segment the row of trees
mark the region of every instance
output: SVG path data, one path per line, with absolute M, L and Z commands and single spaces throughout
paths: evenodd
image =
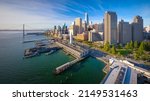
M 132 42 L 134 41 L 131 41 L 125 45 L 125 48 L 128 49 L 141 49 L 146 51 L 150 51 L 150 42 L 143 41 L 140 43 L 139 43 L 136 41 Z
M 142 41 L 143 42 L 139 43 L 136 41 L 135 42 L 131 41 L 131 42 L 126 44 L 125 47 L 126 49 L 130 49 L 137 52 L 139 54 L 137 55 L 141 55 L 144 51 L 150 51 L 150 42 L 146 42 Z
M 118 46 L 110 45 L 109 42 L 106 42 L 103 48 L 104 50 L 113 54 L 117 54 L 117 52 L 119 56 L 121 54 L 115 50 L 117 49 L 121 49 L 130 50 L 131 52 L 131 54 L 132 52 L 135 59 L 141 58 L 139 57 L 143 55 L 144 55 L 145 51 L 150 51 L 150 42 L 144 42 L 144 41 L 140 43 L 139 43 L 136 41 L 132 42 L 134 41 L 132 41 L 128 42 L 123 48 L 122 44 L 116 45 Z M 146 57 L 145 55 L 144 57 Z
M 137 50 L 134 50 L 134 54 L 132 55 L 134 55 L 134 59 L 139 59 L 146 60 L 150 60 L 150 53 L 149 55 L 150 48 L 150 42 L 141 42 L 140 45 Z M 148 53 L 148 54 L 147 55 L 147 53 Z
M 134 41 L 131 41 L 125 45 L 125 48 L 128 49 L 135 49 L 133 48 L 137 49 L 139 47 L 139 43 L 136 41 L 132 42 Z

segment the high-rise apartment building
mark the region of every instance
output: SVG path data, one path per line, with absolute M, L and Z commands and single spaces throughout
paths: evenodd
M 144 40 L 143 27 L 143 20 L 141 16 L 135 16 L 132 24 L 132 36 L 133 34 L 132 39 L 133 41 L 137 41 L 140 42 Z
M 82 32 L 82 19 L 80 18 L 76 18 L 75 21 L 75 33 L 77 34 L 81 34 Z
M 121 20 L 118 25 L 118 37 L 117 37 L 119 41 L 119 43 L 123 44 L 127 44 L 126 43 L 131 41 L 132 39 L 132 29 L 131 24 L 128 23 L 130 22 L 125 22 L 122 20 Z
M 117 14 L 114 12 L 107 11 L 106 13 L 105 11 L 104 20 L 104 43 L 109 42 L 111 44 L 116 44 L 117 42 Z

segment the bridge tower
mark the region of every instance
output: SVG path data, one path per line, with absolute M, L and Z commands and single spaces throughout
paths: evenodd
M 23 38 L 25 35 L 25 24 L 23 24 Z

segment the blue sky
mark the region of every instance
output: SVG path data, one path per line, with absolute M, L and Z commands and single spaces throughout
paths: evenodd
M 27 28 L 49 28 L 53 26 L 54 25 L 62 25 L 63 23 L 67 23 L 67 25 L 71 24 L 71 22 L 73 22 L 76 17 L 79 17 L 84 18 L 84 12 L 88 12 L 90 20 L 91 21 L 95 23 L 100 23 L 102 22 L 105 11 L 114 11 L 116 12 L 118 16 L 118 20 L 123 19 L 126 21 L 132 22 L 134 16 L 139 15 L 143 17 L 145 26 L 150 25 L 150 0 L 0 0 L 0 29 L 9 28 L 22 28 L 21 24 L 25 23 Z

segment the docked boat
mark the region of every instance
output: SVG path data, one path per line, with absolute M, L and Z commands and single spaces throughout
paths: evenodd
M 40 54 L 38 52 L 34 52 L 34 53 L 27 55 L 24 56 L 24 58 L 30 58 L 35 56 L 39 56 Z
M 49 55 L 55 52 L 57 50 L 51 50 L 50 52 L 46 53 L 45 54 L 45 55 Z

